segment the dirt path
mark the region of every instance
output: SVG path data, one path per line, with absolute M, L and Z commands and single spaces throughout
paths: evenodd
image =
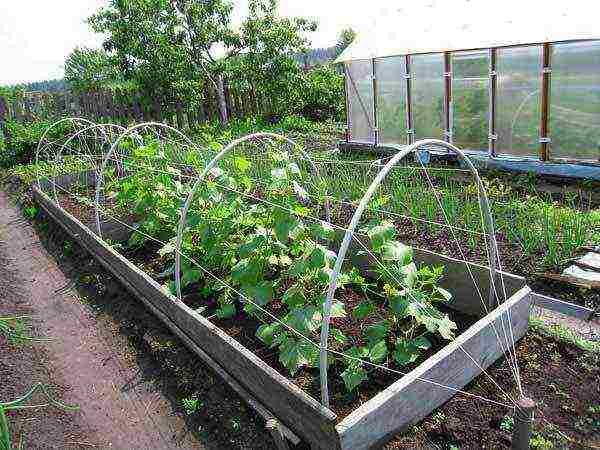
M 186 422 L 174 408 L 173 401 L 139 376 L 147 369 L 143 360 L 132 361 L 126 350 L 128 346 L 113 335 L 73 290 L 73 281 L 63 273 L 54 259 L 47 253 L 34 229 L 23 219 L 17 209 L 9 204 L 6 194 L 0 193 L 0 314 L 27 314 L 35 318 L 35 332 L 55 339 L 32 346 L 9 346 L 5 340 L 0 340 L 0 399 L 13 399 L 26 391 L 32 383 L 39 381 L 52 384 L 63 402 L 80 405 L 80 412 L 72 413 L 48 409 L 13 415 L 11 421 L 14 432 L 25 431 L 29 448 L 104 448 L 127 449 L 218 448 L 213 445 L 203 446 L 186 427 Z

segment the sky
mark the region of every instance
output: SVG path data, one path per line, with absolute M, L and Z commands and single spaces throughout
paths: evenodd
M 63 76 L 64 60 L 76 46 L 99 47 L 103 38 L 92 33 L 84 21 L 107 1 L 103 0 L 1 0 L 0 6 L 0 84 L 9 84 L 59 78 Z M 377 0 L 370 2 L 359 0 L 280 0 L 280 14 L 284 16 L 302 16 L 317 19 L 319 23 L 319 30 L 310 37 L 314 47 L 326 47 L 334 44 L 341 30 L 346 27 L 351 26 L 356 29 L 362 29 L 369 26 L 377 14 L 372 4 L 396 4 L 396 0 Z M 247 10 L 247 2 L 243 0 L 235 0 L 234 21 L 239 22 Z

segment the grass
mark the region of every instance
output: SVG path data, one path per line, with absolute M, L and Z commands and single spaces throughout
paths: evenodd
M 546 325 L 541 319 L 535 318 L 530 318 L 530 328 L 535 331 L 543 335 L 574 345 L 583 350 L 592 353 L 600 355 L 600 342 L 591 341 L 583 338 L 571 329 L 561 324 Z
M 525 275 L 541 271 L 558 271 L 580 246 L 600 244 L 600 211 L 591 200 L 595 182 L 583 182 L 574 189 L 566 190 L 558 195 L 538 190 L 536 177 L 532 174 L 520 175 L 490 173 L 484 181 L 491 204 L 497 232 L 509 246 L 510 255 L 503 255 L 508 264 L 507 270 Z M 399 166 L 394 168 L 381 187 L 376 199 L 380 204 L 376 209 L 373 202 L 369 209 L 385 210 L 434 222 L 448 222 L 457 227 L 475 231 L 457 236 L 464 247 L 473 253 L 484 244 L 476 234 L 484 231 L 481 222 L 475 184 L 464 177 L 457 177 L 454 172 L 431 170 L 430 174 L 443 209 L 443 214 L 429 186 L 419 170 Z M 319 142 L 322 138 L 310 138 L 319 133 L 315 130 L 299 139 L 304 145 L 318 151 L 317 158 L 335 161 L 319 163 L 321 172 L 326 173 L 325 180 L 330 196 L 357 204 L 379 169 L 368 164 L 352 164 L 347 160 L 368 159 L 369 155 L 335 155 L 323 150 Z M 81 170 L 80 163 L 66 156 L 66 163 L 57 168 L 48 162 L 18 166 L 4 173 L 4 177 L 13 176 L 20 178 L 26 184 L 35 181 L 39 170 L 42 174 L 65 173 Z M 288 131 L 273 126 L 247 121 L 233 126 L 223 134 L 232 137 L 244 132 L 265 129 L 271 131 Z M 433 239 L 441 237 L 444 230 L 441 226 L 412 220 L 414 235 L 431 235 Z M 215 136 L 223 130 L 207 127 L 196 134 L 198 140 L 210 148 L 215 145 Z M 443 253 L 456 253 L 456 247 L 453 243 L 449 248 L 441 249 Z M 32 209 L 26 213 L 34 216 L 36 211 Z M 286 128 L 294 129 L 293 123 Z

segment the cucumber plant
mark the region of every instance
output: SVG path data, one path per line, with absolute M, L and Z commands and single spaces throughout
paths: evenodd
M 216 301 L 215 317 L 225 319 L 245 314 L 264 322 L 256 331 L 256 336 L 268 346 L 277 349 L 280 363 L 293 375 L 302 369 L 319 367 L 318 337 L 323 319 L 322 310 L 337 254 L 334 250 L 339 244 L 340 236 L 329 222 L 322 220 L 324 199 L 318 177 L 310 176 L 286 151 L 272 151 L 265 155 L 260 164 L 242 155 L 231 156 L 213 169 L 193 198 L 183 239 L 182 252 L 201 265 L 204 271 L 184 258 L 182 262 L 182 287 L 185 293 Z M 341 378 L 350 392 L 369 378 L 368 363 L 404 366 L 413 363 L 432 346 L 431 336 L 435 335 L 448 340 L 453 339 L 456 324 L 436 306 L 451 301 L 451 294 L 439 286 L 443 276 L 443 267 L 416 266 L 412 249 L 398 240 L 393 222 L 373 218 L 359 233 L 368 237 L 367 251 L 357 252 L 357 257 L 367 259 L 366 268 L 344 264 L 338 280 L 337 297 L 333 304 L 330 348 L 337 350 L 330 357 L 331 363 L 339 365 Z M 140 219 L 139 229 L 168 243 L 158 251 L 161 258 L 172 259 L 179 211 L 191 184 L 181 177 L 181 170 L 170 165 L 157 144 L 150 143 L 132 150 L 128 174 L 110 185 L 120 208 L 134 211 Z M 343 299 L 346 294 L 360 297 L 361 301 L 348 313 Z M 138 232 L 129 244 L 141 245 L 145 238 Z M 308 182 L 317 195 L 308 196 Z M 204 276 L 207 270 L 216 277 Z

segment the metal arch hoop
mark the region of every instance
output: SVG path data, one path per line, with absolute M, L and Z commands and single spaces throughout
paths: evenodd
M 264 137 L 269 137 L 284 141 L 298 148 L 303 156 L 310 163 L 318 178 L 319 174 L 318 169 L 314 162 L 307 153 L 292 140 L 282 135 L 266 132 L 261 132 L 248 135 L 233 141 L 225 147 L 210 161 L 201 174 L 196 180 L 189 194 L 183 207 L 178 229 L 175 253 L 175 279 L 176 291 L 178 299 L 182 300 L 181 287 L 181 249 L 184 229 L 189 208 L 196 191 L 213 167 L 234 148 L 246 141 Z M 329 198 L 326 196 L 325 206 L 326 220 L 329 221 L 330 215 Z
M 87 119 L 83 118 L 72 118 L 70 117 L 61 119 L 55 122 L 49 127 L 45 129 L 41 137 L 36 150 L 36 156 L 35 160 L 36 166 L 36 176 L 38 188 L 42 190 L 40 177 L 39 162 L 40 162 L 39 157 L 40 151 L 43 146 L 42 144 L 50 130 L 60 124 L 64 122 L 71 122 L 75 123 L 80 122 L 84 123 L 88 125 L 95 125 L 95 123 Z
M 184 139 L 189 146 L 195 147 L 195 144 L 184 134 L 175 128 L 163 123 L 155 122 L 146 122 L 139 124 L 133 125 L 122 133 L 113 144 L 104 158 L 98 174 L 95 195 L 95 218 L 97 231 L 97 235 L 102 239 L 100 220 L 100 213 L 99 209 L 100 195 L 104 177 L 104 173 L 109 160 L 112 158 L 118 146 L 124 138 L 140 128 L 152 126 L 165 129 L 173 132 Z
M 478 172 L 468 157 L 457 147 L 447 142 L 435 139 L 424 139 L 414 143 L 395 154 L 386 164 L 377 175 L 363 196 L 352 218 L 340 247 L 330 282 L 324 306 L 320 343 L 320 364 L 321 402 L 325 407 L 329 407 L 329 399 L 327 377 L 328 364 L 327 360 L 329 331 L 333 298 L 337 287 L 337 280 L 351 240 L 364 211 L 375 192 L 393 167 L 406 156 L 424 145 L 434 145 L 444 147 L 457 153 L 465 163 L 475 179 L 478 186 L 479 201 L 490 240 L 489 242 L 490 250 L 489 258 L 491 259 L 489 266 L 490 276 L 490 301 L 495 293 L 495 277 L 499 271 L 497 258 L 498 252 L 494 229 L 494 223 L 485 189 Z
M 55 162 L 57 165 L 62 154 L 63 149 L 73 140 L 82 134 L 89 131 L 93 129 L 99 129 L 105 137 L 107 137 L 106 130 L 108 128 L 113 128 L 121 132 L 125 132 L 127 130 L 125 128 L 119 125 L 115 124 L 95 124 L 80 130 L 71 136 L 70 136 L 60 148 L 55 158 Z M 53 191 L 55 203 L 58 203 L 56 188 L 56 183 L 53 183 Z

